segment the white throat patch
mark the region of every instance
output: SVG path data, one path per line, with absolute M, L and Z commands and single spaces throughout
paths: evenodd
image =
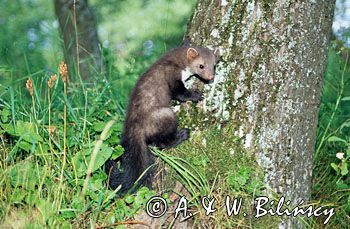
M 182 81 L 184 84 L 185 82 L 185 81 L 189 79 L 193 74 L 188 67 L 186 69 L 181 71 Z

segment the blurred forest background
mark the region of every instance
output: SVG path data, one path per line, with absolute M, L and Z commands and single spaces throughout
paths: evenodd
M 126 96 L 136 79 L 146 66 L 153 62 L 167 50 L 179 44 L 186 29 L 186 25 L 195 3 L 195 0 L 187 1 L 183 0 L 177 1 L 122 1 L 110 0 L 101 2 L 92 0 L 88 4 L 97 23 L 100 46 L 104 60 L 108 65 L 109 75 L 106 75 L 116 90 Z M 0 43 L 1 47 L 0 59 L 1 73 L 0 81 L 2 85 L 10 85 L 15 86 L 33 74 L 45 74 L 49 75 L 57 71 L 58 63 L 64 59 L 63 46 L 63 40 L 55 13 L 53 1 L 37 0 L 11 1 L 1 0 L 1 5 L 7 7 L 1 7 L 0 29 L 2 34 Z M 93 79 L 99 82 L 102 78 L 96 74 L 101 73 L 97 71 Z M 121 100 L 125 105 L 126 97 Z M 4 88 L 0 88 L 0 92 L 4 93 Z M 73 82 L 77 79 L 71 77 Z
M 89 0 L 89 6 L 96 20 L 100 51 L 105 68 L 96 70 L 87 80 L 69 69 L 68 93 L 64 92 L 62 83 L 55 81 L 48 95 L 47 81 L 55 74 L 59 75 L 58 66 L 64 58 L 64 40 L 61 35 L 60 24 L 55 14 L 54 1 L 40 0 L 0 0 L 0 183 L 0 222 L 4 222 L 2 226 L 52 226 L 87 225 L 95 223 L 112 223 L 132 217 L 140 207 L 155 192 L 144 189 L 121 200 L 111 201 L 117 193 L 104 189 L 105 173 L 99 169 L 107 158 L 113 154 L 115 158 L 122 153 L 119 143 L 122 120 L 130 91 L 138 78 L 156 59 L 171 48 L 180 44 L 193 8 L 196 4 L 196 0 L 107 0 L 103 1 Z M 348 171 L 350 160 L 350 76 L 348 60 L 350 41 L 350 1 L 338 0 L 333 25 L 333 40 L 330 48 L 322 95 L 316 149 L 314 157 L 314 173 L 312 200 L 317 204 L 336 207 L 336 216 L 330 221 L 330 227 L 335 228 L 350 225 L 350 176 Z M 97 139 L 99 139 L 106 124 L 112 118 L 118 123 L 108 132 L 101 151 L 104 158 L 96 163 L 86 196 L 83 201 L 79 193 L 85 188 L 83 176 L 88 169 L 87 162 Z M 200 167 L 207 163 L 207 158 L 197 158 L 192 164 Z M 243 226 L 252 222 L 239 221 L 232 224 L 228 223 L 223 225 Z M 32 82 L 33 96 L 27 90 L 26 83 L 29 78 Z M 67 138 L 67 159 L 63 151 L 62 140 Z M 244 171 L 240 178 L 236 175 L 232 179 L 247 179 Z M 320 224 L 316 219 L 308 225 Z M 68 122 L 67 130 L 62 122 Z M 63 109 L 67 109 L 67 118 L 64 114 Z M 246 180 L 242 185 L 248 185 Z

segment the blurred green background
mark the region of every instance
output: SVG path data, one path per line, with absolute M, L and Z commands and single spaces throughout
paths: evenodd
M 93 0 L 88 2 L 96 20 L 101 48 L 110 68 L 114 70 L 108 74 L 108 79 L 123 95 L 128 92 L 138 76 L 146 67 L 157 59 L 165 51 L 179 44 L 186 29 L 186 25 L 196 0 L 181 0 L 177 1 L 165 0 L 143 0 L 127 1 L 113 0 L 103 1 Z M 58 64 L 63 58 L 63 42 L 60 31 L 59 24 L 54 12 L 53 1 L 41 0 L 0 0 L 0 95 L 6 94 L 6 86 L 12 86 L 23 85 L 24 80 L 31 76 L 35 79 L 40 79 L 57 71 Z

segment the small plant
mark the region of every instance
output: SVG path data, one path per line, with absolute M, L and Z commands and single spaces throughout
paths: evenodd
M 48 86 L 47 90 L 48 94 L 48 128 L 49 138 L 48 138 L 50 149 L 52 148 L 51 143 L 51 137 L 53 136 L 54 130 L 51 126 L 51 93 L 50 93 L 52 88 L 54 84 L 57 80 L 57 76 L 55 73 L 53 76 L 52 74 L 48 82 Z
M 337 158 L 337 162 L 333 162 L 330 164 L 332 168 L 336 171 L 337 175 L 340 175 L 344 177 L 348 175 L 349 173 L 350 155 L 350 141 L 348 140 L 343 139 L 339 137 L 333 136 L 331 136 L 328 140 L 328 142 L 330 142 L 342 144 L 344 145 L 344 147 L 342 151 L 336 153 L 335 157 Z M 349 125 L 350 127 L 350 122 L 346 125 Z
M 36 110 L 35 106 L 36 107 L 35 103 L 34 94 L 33 83 L 31 79 L 28 79 L 26 82 L 26 88 L 27 88 L 32 100 L 32 104 L 33 112 L 34 120 L 37 120 L 36 115 Z
M 0 227 L 12 225 L 11 212 L 17 212 L 16 208 L 20 206 L 19 211 L 38 212 L 35 218 L 28 218 L 28 224 L 56 227 L 63 227 L 69 225 L 94 225 L 103 224 L 104 215 L 108 213 L 110 223 L 121 223 L 125 221 L 124 217 L 132 218 L 135 213 L 139 210 L 150 195 L 154 195 L 153 191 L 143 189 L 135 194 L 129 196 L 127 200 L 121 199 L 124 208 L 119 209 L 118 201 L 116 201 L 119 189 L 113 190 L 107 189 L 106 182 L 107 176 L 103 170 L 103 165 L 108 158 L 117 159 L 123 152 L 123 148 L 119 145 L 122 122 L 117 111 L 111 100 L 102 99 L 102 95 L 110 99 L 109 90 L 96 90 L 89 93 L 94 93 L 91 107 L 88 111 L 85 104 L 83 114 L 77 113 L 73 107 L 72 101 L 67 98 L 68 80 L 67 66 L 61 62 L 59 71 L 62 82 L 57 81 L 58 75 L 52 74 L 46 84 L 38 84 L 31 78 L 25 83 L 31 99 L 31 104 L 23 105 L 23 109 L 32 106 L 32 111 L 27 113 L 19 112 L 14 116 L 12 116 L 11 110 L 20 111 L 21 107 L 0 107 L 0 133 L 1 139 L 5 138 L 9 148 L 1 152 L 1 157 L 5 159 L 0 163 L 0 194 L 2 201 L 0 205 L 0 220 L 6 223 L 1 223 Z M 40 101 L 42 97 L 35 94 L 41 91 L 47 91 L 47 103 Z M 37 85 L 48 86 L 44 90 L 34 87 Z M 90 218 L 89 222 L 84 222 L 83 214 Z M 64 89 L 60 94 L 57 89 Z M 71 99 L 75 98 L 76 94 L 72 94 Z M 118 211 L 125 212 L 118 216 Z M 16 122 L 11 118 L 18 117 Z M 48 126 L 44 125 L 48 119 Z M 114 118 L 111 113 L 117 114 Z M 18 114 L 27 114 L 22 117 Z M 82 118 L 84 122 L 77 121 Z M 41 104 L 47 104 L 46 108 Z M 45 157 L 51 155 L 50 159 Z
M 192 198 L 196 201 L 197 204 L 200 203 L 199 197 L 206 196 L 210 194 L 210 187 L 208 182 L 204 176 L 200 173 L 188 162 L 184 159 L 179 157 L 168 155 L 162 151 L 156 149 L 152 149 L 153 154 L 159 157 L 173 169 L 179 176 L 185 186 L 191 194 Z
M 64 90 L 64 106 L 63 119 L 64 123 L 63 128 L 63 158 L 61 170 L 61 176 L 60 174 L 58 193 L 56 197 L 55 203 L 58 210 L 61 206 L 61 203 L 64 193 L 63 189 L 62 191 L 63 175 L 64 173 L 67 160 L 67 152 L 66 148 L 67 144 L 67 90 L 68 72 L 67 65 L 62 61 L 59 66 L 59 70 L 60 76 L 63 82 Z

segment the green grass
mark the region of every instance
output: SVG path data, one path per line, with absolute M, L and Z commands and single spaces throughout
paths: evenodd
M 104 161 L 109 157 L 116 158 L 124 151 L 119 144 L 121 128 L 129 93 L 141 73 L 165 51 L 180 42 L 191 6 L 194 1 L 165 2 L 161 1 L 135 2 L 132 5 L 120 2 L 129 11 L 111 14 L 102 12 L 112 5 L 104 2 L 98 10 L 101 10 L 100 27 L 106 29 L 101 34 L 102 43 L 106 38 L 111 44 L 121 43 L 126 44 L 127 55 L 121 55 L 115 46 L 102 46 L 104 57 L 108 62 L 107 75 L 96 75 L 91 84 L 85 85 L 76 75 L 70 74 L 67 94 L 63 93 L 64 87 L 60 77 L 51 90 L 49 104 L 47 83 L 51 75 L 58 72 L 58 63 L 62 60 L 61 39 L 55 26 L 52 2 L 38 1 L 28 3 L 21 0 L 15 2 L 7 1 L 8 7 L 0 9 L 6 20 L 2 21 L 0 41 L 0 129 L 0 227 L 40 228 L 85 227 L 123 222 L 133 218 L 135 214 L 155 192 L 143 188 L 135 194 L 116 199 L 119 192 L 106 189 L 107 177 L 103 170 Z M 146 20 L 140 20 L 154 29 L 146 28 L 140 31 L 136 25 L 140 18 L 130 17 L 130 13 L 134 14 L 145 6 L 151 16 Z M 153 49 L 147 55 L 143 54 L 143 43 L 148 40 L 153 41 Z M 37 39 L 33 51 L 28 36 L 28 30 L 34 31 Z M 24 86 L 28 77 L 33 83 L 33 98 Z M 123 37 L 127 33 L 120 33 L 122 25 L 125 30 L 130 29 L 137 32 L 132 36 Z
M 145 189 L 124 198 L 117 198 L 118 192 L 106 189 L 106 175 L 102 169 L 106 159 L 110 157 L 116 158 L 124 151 L 119 144 L 127 91 L 117 91 L 125 85 L 122 79 L 116 80 L 114 86 L 106 77 L 104 84 L 96 83 L 94 87 L 76 84 L 69 85 L 67 96 L 63 95 L 63 84 L 60 76 L 51 91 L 51 125 L 56 129 L 50 135 L 48 129 L 48 112 L 47 83 L 49 75 L 40 71 L 31 75 L 34 85 L 34 104 L 24 84 L 20 87 L 4 86 L 1 100 L 0 127 L 1 142 L 0 147 L 0 215 L 1 227 L 58 227 L 102 225 L 126 221 L 133 218 L 155 192 Z M 219 225 L 223 227 L 259 227 L 276 224 L 275 220 L 255 220 L 250 217 L 239 216 L 234 218 L 227 217 L 225 208 L 219 208 L 213 217 L 207 217 L 199 202 L 199 198 L 205 195 L 216 198 L 217 203 L 225 203 L 224 196 L 240 197 L 245 200 L 242 210 L 253 216 L 249 201 L 262 194 L 264 187 L 262 180 L 263 175 L 256 165 L 253 155 L 242 148 L 239 140 L 231 136 L 233 124 L 221 128 L 213 127 L 205 131 L 193 130 L 190 140 L 171 150 L 156 153 L 171 168 L 167 181 L 169 191 L 176 180 L 180 180 L 189 189 L 190 208 L 197 213 L 193 223 L 208 226 Z M 344 69 L 347 61 L 332 47 L 329 56 L 329 63 L 323 89 L 314 166 L 312 202 L 318 205 L 336 207 L 336 215 L 331 218 L 328 228 L 349 225 L 349 177 L 348 168 L 350 151 L 349 136 L 349 90 L 349 69 Z M 64 115 L 64 106 L 67 106 L 67 130 L 66 134 L 67 150 L 66 164 L 63 163 Z M 129 81 L 134 81 L 143 69 L 140 67 L 129 71 Z M 317 227 L 323 223 L 313 218 L 307 225 Z M 179 121 L 181 125 L 196 122 L 188 118 Z M 336 157 L 336 153 L 343 153 L 340 159 Z M 126 82 L 131 88 L 134 83 Z M 146 67 L 149 60 L 143 60 Z M 87 180 L 86 174 L 92 174 Z M 98 156 L 93 159 L 97 152 Z
M 24 86 L 17 91 L 8 86 L 6 94 L 14 93 L 14 97 L 9 95 L 10 101 L 3 100 L 0 116 L 1 151 L 0 174 L 0 209 L 1 227 L 60 227 L 98 225 L 123 221 L 127 217 L 131 218 L 145 201 L 155 193 L 146 189 L 142 189 L 131 199 L 113 201 L 116 196 L 118 190 L 112 191 L 105 187 L 107 176 L 101 168 L 106 160 L 111 157 L 115 158 L 121 155 L 123 150 L 119 143 L 123 113 L 119 110 L 118 102 L 112 100 L 108 84 L 84 90 L 82 86 L 76 85 L 69 87 L 67 97 L 62 93 L 62 82 L 60 77 L 51 91 L 51 125 L 55 129 L 51 133 L 48 128 L 48 104 L 45 89 L 48 75 L 42 81 L 34 83 L 33 104 Z M 65 119 L 62 111 L 67 106 L 67 126 L 66 135 L 63 126 Z M 66 159 L 64 159 L 64 145 L 66 141 Z M 85 175 L 91 173 L 90 177 Z
M 270 219 L 269 222 L 261 221 L 257 222 L 253 218 L 254 213 L 251 207 L 251 201 L 256 197 L 262 194 L 265 188 L 263 182 L 263 175 L 256 162 L 252 153 L 245 150 L 241 147 L 239 139 L 234 137 L 230 134 L 234 126 L 230 125 L 220 129 L 213 127 L 205 130 L 194 130 L 190 139 L 177 147 L 166 152 L 166 154 L 158 154 L 173 170 L 170 180 L 180 180 L 188 190 L 190 194 L 189 198 L 192 202 L 191 209 L 197 213 L 193 223 L 210 228 L 217 227 L 221 228 L 248 227 L 255 227 L 265 225 L 275 226 L 276 221 Z M 243 202 L 241 212 L 238 216 L 231 217 L 227 216 L 225 204 L 226 196 L 233 198 L 242 198 Z M 201 206 L 201 202 L 196 198 L 205 196 L 211 198 L 215 198 L 215 208 L 218 210 L 209 217 L 205 214 L 205 210 Z M 244 217 L 242 212 L 246 212 L 248 216 Z M 178 163 L 182 166 L 179 169 Z M 188 170 L 188 172 L 183 171 Z
M 322 206 L 330 206 L 334 207 L 336 213 L 327 226 L 330 228 L 347 228 L 350 224 L 350 175 L 348 171 L 350 162 L 350 81 L 349 50 L 343 47 L 340 43 L 334 42 L 332 47 L 329 52 L 328 64 L 322 92 L 316 148 L 314 158 L 312 200 Z M 316 222 L 313 224 L 318 225 L 322 222 Z

